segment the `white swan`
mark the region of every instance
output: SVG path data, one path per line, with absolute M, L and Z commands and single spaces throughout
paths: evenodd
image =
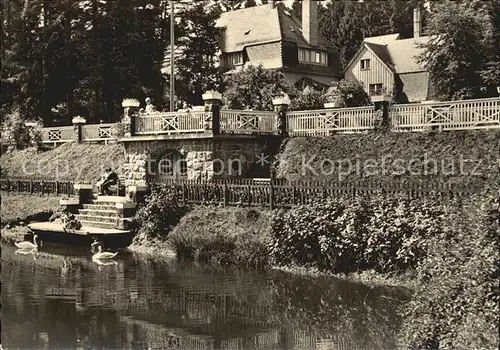
M 100 245 L 98 245 L 98 253 L 95 253 L 92 258 L 93 260 L 95 259 L 99 260 L 104 259 L 111 259 L 115 257 L 118 253 L 118 252 L 113 253 L 109 252 L 102 252 L 102 246 Z
M 93 256 L 92 261 L 98 265 L 103 266 L 114 265 L 118 265 L 118 263 L 116 261 L 107 259 L 101 260 L 103 259 L 95 258 Z M 101 268 L 99 267 L 98 267 L 99 269 Z
M 38 249 L 37 239 L 38 237 L 39 236 L 35 235 L 33 237 L 33 242 L 26 241 L 20 242 L 16 242 L 15 245 L 17 248 L 26 250 L 29 249 Z

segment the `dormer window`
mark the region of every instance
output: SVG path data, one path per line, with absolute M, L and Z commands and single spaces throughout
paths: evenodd
M 243 53 L 241 52 L 234 52 L 232 53 L 228 53 L 227 56 L 227 61 L 228 65 L 234 66 L 243 64 Z
M 328 65 L 328 57 L 327 52 L 307 49 L 299 48 L 299 62 L 304 63 L 313 64 Z
M 361 66 L 361 70 L 369 70 L 370 68 L 370 60 L 368 59 L 362 59 L 360 62 Z

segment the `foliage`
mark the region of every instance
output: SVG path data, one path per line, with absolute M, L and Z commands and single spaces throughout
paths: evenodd
M 314 89 L 310 87 L 306 87 L 306 88 L 295 96 L 291 101 L 290 110 L 315 110 L 324 108 L 325 98 L 322 92 Z
M 277 176 L 293 181 L 355 181 L 364 179 L 392 183 L 403 183 L 417 186 L 421 181 L 430 182 L 480 186 L 486 183 L 497 184 L 500 179 L 500 175 L 497 160 L 500 150 L 498 140 L 500 135 L 498 131 L 452 131 L 444 133 L 392 133 L 382 134 L 372 133 L 364 135 L 339 135 L 335 137 L 292 137 L 286 143 L 278 158 Z M 325 164 L 335 163 L 333 169 L 326 168 Z
M 205 4 L 203 2 L 199 2 L 184 9 L 179 15 L 181 19 L 180 26 L 187 29 L 183 37 L 179 39 L 179 44 L 182 54 L 176 61 L 176 89 L 179 96 L 191 105 L 203 105 L 202 94 L 209 90 L 213 90 L 222 91 L 223 75 L 221 69 L 216 66 L 217 55 L 220 49 L 216 38 L 220 35 L 220 29 L 214 25 L 218 15 L 213 11 L 207 11 Z
M 429 42 L 421 46 L 426 50 L 418 59 L 427 66 L 437 99 L 449 100 L 497 96 L 496 87 L 499 83 L 498 72 L 498 64 L 500 57 L 498 46 L 500 31 L 496 22 L 499 17 L 498 3 L 495 10 L 490 7 L 497 1 L 480 3 L 472 1 L 462 2 L 444 1 L 434 5 L 427 30 L 431 36 Z
M 2 2 L 2 69 L 1 73 L 2 101 L 1 114 L 18 107 L 22 118 L 42 117 L 44 125 L 69 124 L 73 116 L 82 115 L 91 123 L 102 120 L 113 121 L 122 113 L 122 98 L 133 97 L 143 100 L 147 96 L 152 97 L 157 107 L 162 109 L 165 80 L 162 71 L 164 67 L 165 51 L 170 36 L 168 11 L 169 1 L 128 0 L 106 1 L 91 0 L 84 3 L 80 1 L 11 0 Z M 181 23 L 175 27 L 175 36 L 188 56 L 180 60 L 179 92 L 182 99 L 192 99 L 214 81 L 221 79 L 212 64 L 215 51 L 215 29 L 213 25 L 214 15 L 208 11 L 203 11 L 203 3 L 181 6 L 175 2 L 179 10 L 176 14 Z
M 224 104 L 231 109 L 238 109 L 243 110 L 248 109 L 273 111 L 272 99 L 283 93 L 290 93 L 294 91 L 293 86 L 285 80 L 283 73 L 276 70 L 265 70 L 262 65 L 255 66 L 253 65 L 247 65 L 241 71 L 226 76 L 225 84 L 226 88 L 223 97 Z
M 38 123 L 32 122 L 28 122 L 22 119 L 18 110 L 8 114 L 3 126 L 3 135 L 6 141 L 10 144 L 9 146 L 18 150 L 31 147 L 37 150 L 37 149 L 41 148 L 42 142 L 42 128 Z
M 404 308 L 404 323 L 400 339 L 412 349 L 497 349 L 500 341 L 498 333 L 500 292 L 498 282 L 500 274 L 499 243 L 499 199 L 494 190 L 489 193 L 482 193 L 464 204 L 460 210 L 446 216 L 454 234 L 444 236 L 440 234 L 429 235 L 427 256 L 417 269 L 418 286 L 413 299 Z
M 374 196 L 370 199 L 352 199 L 348 198 L 322 201 L 318 201 L 312 205 L 295 208 L 287 212 L 281 212 L 273 217 L 272 227 L 273 237 L 272 245 L 274 257 L 279 264 L 296 264 L 307 267 L 313 267 L 338 273 L 347 273 L 356 271 L 373 270 L 383 273 L 392 273 L 415 268 L 426 254 L 426 240 L 428 236 L 444 230 L 439 205 L 434 200 L 410 201 L 395 197 Z
M 2 227 L 9 225 L 15 225 L 21 222 L 27 223 L 31 221 L 47 221 L 53 213 L 59 209 L 59 205 L 60 197 L 34 196 L 9 194 L 11 195 L 2 195 L 0 203 L 1 205 L 1 223 Z M 3 234 L 3 227 L 2 229 L 2 236 Z
M 178 190 L 175 186 L 165 185 L 164 184 L 153 187 L 145 199 L 145 203 L 138 209 L 135 217 L 140 228 L 138 234 L 140 236 L 144 236 L 152 238 L 160 238 L 165 239 L 172 229 L 186 212 L 187 208 L 181 205 L 177 200 L 178 196 L 177 192 Z
M 182 259 L 202 261 L 214 264 L 229 264 L 243 266 L 264 267 L 270 264 L 270 256 L 268 247 L 270 215 L 264 211 L 238 208 L 223 208 L 197 207 L 183 218 L 168 237 L 168 243 L 177 252 L 177 256 Z
M 335 84 L 327 90 L 324 96 L 324 100 L 327 102 L 339 102 L 341 107 L 353 107 L 366 106 L 371 104 L 370 99 L 368 95 L 365 91 L 362 84 L 356 80 L 345 80 L 343 79 Z

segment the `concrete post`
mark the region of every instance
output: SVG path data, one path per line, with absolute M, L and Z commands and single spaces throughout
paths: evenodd
M 289 95 L 284 94 L 286 95 L 279 97 L 273 99 L 274 110 L 278 113 L 278 127 L 279 133 L 282 137 L 287 135 L 287 116 L 286 118 L 288 108 L 290 104 L 290 100 L 288 96 Z
M 86 119 L 83 118 L 79 116 L 72 118 L 72 121 L 74 128 L 73 127 L 74 132 L 73 136 L 75 143 L 80 143 L 82 142 L 83 134 L 83 127 L 86 123 Z
M 91 184 L 74 184 L 74 189 L 76 194 L 76 198 L 72 199 L 68 199 L 68 203 L 69 203 L 74 200 L 75 200 L 80 204 L 85 204 L 89 203 L 89 201 L 93 199 L 93 187 L 95 187 Z M 63 205 L 62 203 L 61 201 L 61 205 Z M 68 205 L 70 204 L 66 204 L 64 205 Z
M 215 136 L 220 133 L 220 113 L 222 102 L 222 96 L 219 92 L 215 91 L 208 91 L 202 95 L 205 105 L 205 130 L 211 130 Z
M 129 137 L 134 136 L 135 132 L 135 118 L 139 111 L 140 103 L 137 99 L 124 99 L 122 102 L 122 106 L 124 109 L 124 114 L 121 121 L 124 129 L 124 136 Z
M 391 100 L 391 96 L 385 95 L 381 95 L 379 96 L 372 96 L 371 99 L 375 106 L 375 113 L 377 117 L 381 119 L 380 125 L 375 126 L 382 129 L 387 130 L 391 127 L 391 122 L 389 119 L 389 105 Z

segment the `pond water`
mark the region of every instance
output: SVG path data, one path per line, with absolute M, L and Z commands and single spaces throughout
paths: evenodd
M 372 287 L 336 279 L 295 276 L 279 271 L 260 272 L 229 268 L 217 268 L 185 263 L 148 260 L 126 252 L 121 252 L 116 259 L 116 264 L 104 266 L 94 263 L 89 252 L 69 247 L 44 246 L 43 251 L 33 255 L 15 254 L 16 248 L 9 245 L 2 245 L 1 270 L 2 290 L 2 346 L 6 349 L 28 349 L 223 349 L 395 349 L 395 336 L 401 322 L 396 310 L 406 300 L 403 292 L 394 288 Z

